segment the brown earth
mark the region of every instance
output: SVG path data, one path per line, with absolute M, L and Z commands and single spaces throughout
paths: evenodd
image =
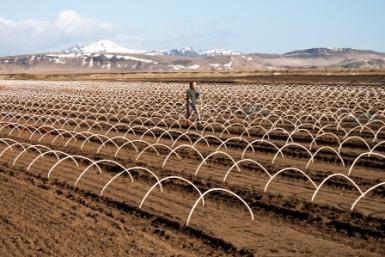
M 330 69 L 326 70 L 320 69 L 287 69 L 289 70 L 270 71 L 266 70 L 246 71 L 239 70 L 229 71 L 201 72 L 139 72 L 117 73 L 43 73 L 0 73 L 0 79 L 31 80 L 68 81 L 76 80 L 93 81 L 134 81 L 177 82 L 185 82 L 193 80 L 203 82 L 250 83 L 263 83 L 267 84 L 274 83 L 297 84 L 323 84 L 358 85 L 384 85 L 385 81 L 385 69 Z
M 98 173 L 96 168 L 90 169 L 75 188 L 74 182 L 89 163 L 80 161 L 78 168 L 69 160 L 61 163 L 47 179 L 47 173 L 57 161 L 54 155 L 46 155 L 28 169 L 29 164 L 39 155 L 37 151 L 27 151 L 13 166 L 13 161 L 22 149 L 6 151 L 0 158 L 0 228 L 0 256 L 323 256 L 385 256 L 385 190 L 380 189 L 361 201 L 353 213 L 349 209 L 351 204 L 358 195 L 355 189 L 344 179 L 333 179 L 323 187 L 314 202 L 309 202 L 314 188 L 302 175 L 294 172 L 283 173 L 272 182 L 267 192 L 262 192 L 268 176 L 254 164 L 242 164 L 240 172 L 233 170 L 224 184 L 223 176 L 231 165 L 228 159 L 219 155 L 211 158 L 207 165 L 202 166 L 197 176 L 193 175 L 200 162 L 199 156 L 192 150 L 184 149 L 178 152 L 184 161 L 172 156 L 165 167 L 161 165 L 168 152 L 159 148 L 159 155 L 149 149 L 137 160 L 137 153 L 132 147 L 123 148 L 115 158 L 116 147 L 108 144 L 97 153 L 100 143 L 94 138 L 82 146 L 81 138 L 64 146 L 70 136 L 66 135 L 53 141 L 57 134 L 49 133 L 42 138 L 37 134 L 31 137 L 31 133 L 24 130 L 16 131 L 6 128 L 0 131 L 0 136 L 31 144 L 41 144 L 66 153 L 86 156 L 94 160 L 108 159 L 117 161 L 126 167 L 140 166 L 149 168 L 161 178 L 174 175 L 179 175 L 192 181 L 202 192 L 212 188 L 226 188 L 240 195 L 251 206 L 255 219 L 251 220 L 246 208 L 234 198 L 224 193 L 214 193 L 205 198 L 205 207 L 199 203 L 188 226 L 186 220 L 198 194 L 192 187 L 178 180 L 170 180 L 164 183 L 164 193 L 156 188 L 147 199 L 141 209 L 139 205 L 145 194 L 156 181 L 152 176 L 141 170 L 132 171 L 133 183 L 127 175 L 119 177 L 100 195 L 101 190 L 107 182 L 121 170 L 119 166 L 109 163 L 102 164 L 102 173 Z M 305 152 L 300 149 L 291 148 L 284 152 L 286 158 L 278 158 L 275 164 L 270 163 L 275 154 L 270 147 L 262 145 L 255 148 L 256 152 L 246 151 L 245 158 L 255 158 L 273 173 L 285 167 L 304 167 L 308 159 Z M 365 188 L 385 179 L 383 161 L 368 157 L 357 165 L 351 178 Z M 336 156 L 327 152 L 321 152 L 306 172 L 318 184 L 328 175 L 337 172 L 346 173 L 347 168 L 342 166 Z M 350 163 L 366 146 L 353 142 L 345 146 L 341 154 L 345 162 Z M 227 153 L 239 159 L 244 145 L 237 141 L 228 145 Z M 212 141 L 209 147 L 200 142 L 197 147 L 205 157 L 219 145 Z M 287 138 L 278 132 L 271 139 L 278 145 L 283 145 Z M 319 141 L 314 150 L 324 145 L 333 145 L 333 139 L 326 138 Z M 306 144 L 310 144 L 310 139 L 300 134 L 297 139 Z M 136 135 L 129 135 L 133 139 L 139 139 L 144 132 L 137 128 Z M 158 133 L 155 138 L 149 135 L 143 136 L 147 141 L 154 142 L 160 137 Z M 109 137 L 123 135 L 126 131 L 115 131 L 108 134 Z M 158 142 L 170 145 L 171 140 L 165 136 Z M 66 125 L 65 130 L 74 131 L 76 126 Z M 22 124 L 38 127 L 44 123 L 34 124 L 26 122 Z M 91 132 L 103 134 L 106 130 L 95 129 Z M 232 136 L 241 134 L 234 128 Z M 6 145 L 0 145 L 0 152 L 5 149 Z M 217 130 L 211 134 L 221 136 Z M 3 117 L 2 122 L 11 120 Z M 222 134 L 223 139 L 231 137 Z M 186 139 L 178 144 L 188 143 Z

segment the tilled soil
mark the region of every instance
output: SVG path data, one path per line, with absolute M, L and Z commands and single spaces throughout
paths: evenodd
M 337 177 L 324 184 L 314 201 L 310 201 L 314 191 L 313 185 L 300 173 L 289 170 L 277 176 L 264 191 L 269 176 L 254 163 L 242 163 L 238 172 L 234 167 L 223 182 L 226 173 L 233 164 L 225 155 L 214 155 L 196 172 L 201 161 L 200 156 L 191 149 L 184 148 L 178 152 L 180 159 L 173 155 L 161 166 L 170 151 L 159 146 L 158 153 L 150 149 L 137 158 L 139 152 L 146 148 L 138 144 L 138 151 L 130 147 L 125 147 L 115 156 L 117 148 L 111 144 L 107 144 L 98 151 L 101 144 L 96 138 L 86 141 L 80 137 L 66 144 L 71 137 L 68 133 L 58 137 L 56 132 L 50 132 L 42 137 L 27 130 L 13 130 L 9 127 L 2 127 L 0 137 L 35 145 L 39 144 L 68 154 L 85 156 L 93 160 L 112 160 L 126 167 L 144 167 L 150 169 L 160 178 L 179 176 L 189 180 L 203 192 L 215 188 L 228 189 L 240 196 L 250 207 L 254 216 L 254 220 L 245 206 L 236 198 L 224 192 L 213 192 L 205 197 L 205 205 L 199 202 L 191 217 L 190 224 L 186 224 L 191 209 L 199 196 L 198 192 L 186 182 L 173 178 L 162 183 L 163 193 L 157 187 L 148 195 L 141 208 L 139 207 L 148 190 L 157 182 L 154 176 L 143 170 L 136 169 L 131 172 L 133 183 L 127 174 L 117 178 L 101 193 L 106 184 L 123 169 L 113 162 L 100 163 L 101 173 L 94 167 L 90 168 L 75 187 L 75 182 L 90 163 L 80 160 L 78 168 L 71 159 L 64 161 L 53 170 L 48 179 L 48 172 L 58 160 L 52 153 L 36 159 L 41 154 L 35 150 L 26 151 L 13 163 L 22 150 L 18 145 L 8 151 L 5 144 L 0 145 L 0 177 L 1 203 L 0 208 L 1 256 L 383 256 L 385 252 L 385 189 L 380 188 L 361 200 L 354 211 L 350 211 L 351 204 L 358 196 L 357 190 L 348 180 Z M 342 165 L 336 155 L 326 151 L 321 151 L 306 170 L 306 174 L 319 185 L 328 175 L 336 173 L 346 174 L 350 165 L 359 154 L 365 151 L 365 145 L 355 141 L 343 147 L 341 154 L 346 166 Z M 254 148 L 256 152 L 246 151 L 243 157 L 256 160 L 272 174 L 284 168 L 293 167 L 304 169 L 309 159 L 305 150 L 298 148 L 289 148 L 272 164 L 275 153 L 271 146 L 262 144 Z M 350 177 L 362 188 L 366 189 L 384 180 L 383 161 L 373 156 L 357 163 Z M 173 141 L 167 137 L 159 138 L 159 133 L 144 135 L 143 129 L 137 129 L 135 134 L 128 135 L 132 140 L 142 138 L 149 142 L 171 145 Z M 239 140 L 220 149 L 239 161 L 245 145 Z M 195 147 L 206 157 L 220 145 L 212 141 L 209 146 L 200 141 Z M 269 140 L 279 145 L 285 145 L 286 136 L 278 133 Z M 325 145 L 332 145 L 332 139 L 325 138 L 312 148 L 313 152 Z M 235 128 L 229 136 L 215 131 L 211 134 L 225 139 L 241 134 Z M 299 135 L 293 139 L 309 145 L 312 139 Z M 118 130 L 107 134 L 109 139 L 127 132 Z M 89 131 L 104 135 L 107 130 L 97 128 Z M 76 131 L 77 126 L 68 124 L 64 128 L 69 131 Z M 43 125 L 43 121 L 33 122 L 34 128 Z M 188 140 L 182 139 L 177 145 L 187 144 Z M 9 117 L 4 117 L 2 122 L 11 121 Z M 29 120 L 24 125 L 33 126 Z M 183 126 L 180 131 L 187 131 Z

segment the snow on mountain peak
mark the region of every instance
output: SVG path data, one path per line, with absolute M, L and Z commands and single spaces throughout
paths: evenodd
M 94 42 L 87 45 L 83 46 L 76 45 L 72 47 L 65 50 L 63 51 L 66 53 L 132 53 L 136 53 L 141 54 L 139 53 L 143 53 L 146 51 L 137 50 L 133 50 L 125 48 L 110 40 L 100 40 L 95 42 Z
M 168 55 L 179 56 L 185 56 L 194 57 L 199 56 L 199 53 L 196 51 L 191 47 L 183 47 L 185 48 L 177 49 L 173 49 L 169 51 L 168 50 Z
M 74 45 L 76 46 L 73 46 L 65 50 L 64 49 L 64 53 L 69 53 L 67 54 L 72 53 L 78 54 L 76 53 L 82 53 L 82 50 L 80 46 L 78 45 Z
M 177 49 L 167 50 L 161 50 L 149 52 L 138 50 L 133 50 L 125 48 L 110 40 L 100 40 L 83 46 L 77 45 L 71 47 L 63 51 L 64 53 L 69 54 L 93 54 L 110 53 L 133 54 L 161 55 L 177 56 L 192 57 L 203 57 L 226 56 L 239 55 L 242 53 L 231 50 L 219 48 L 217 49 L 213 49 L 197 51 L 190 46 Z
M 183 51 L 194 51 L 192 47 L 190 46 L 188 46 L 181 49 Z
M 186 47 L 182 48 L 169 50 L 164 50 L 154 51 L 148 54 L 153 55 L 162 55 L 179 56 L 196 57 L 201 56 L 205 57 L 224 56 L 239 55 L 242 53 L 231 50 L 219 48 L 217 49 L 213 49 L 197 51 L 195 50 L 191 47 Z
M 242 53 L 234 51 L 233 50 L 227 49 L 217 48 L 219 49 L 211 49 L 203 51 L 200 52 L 201 55 L 210 57 L 213 56 L 224 56 L 239 55 Z
M 301 50 L 298 50 L 290 52 L 284 54 L 282 55 L 287 57 L 290 56 L 300 56 L 319 57 L 333 55 L 338 54 L 342 54 L 350 51 L 354 49 L 348 48 L 331 48 L 321 47 L 319 48 L 313 48 Z

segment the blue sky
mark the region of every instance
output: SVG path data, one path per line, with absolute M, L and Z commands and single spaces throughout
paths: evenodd
M 138 1 L 126 0 L 91 1 L 86 0 L 0 0 L 0 55 L 3 55 L 64 49 L 74 44 L 82 44 L 101 39 L 110 39 L 128 48 L 146 50 L 179 48 L 186 46 L 191 46 L 197 49 L 228 48 L 244 52 L 280 53 L 298 49 L 317 47 L 348 47 L 375 50 L 385 52 L 385 0 L 260 0 L 240 0 L 236 1 L 224 0 L 192 0 L 188 1 L 166 0 L 142 0 Z

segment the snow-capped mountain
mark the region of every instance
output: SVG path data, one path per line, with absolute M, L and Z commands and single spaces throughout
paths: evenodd
M 338 52 L 344 51 L 344 49 L 342 48 L 309 48 L 311 49 L 300 50 L 289 52 L 282 55 L 285 56 L 325 56 L 337 53 Z
M 206 57 L 225 56 L 239 55 L 242 53 L 231 50 L 218 48 L 218 49 L 201 50 L 199 51 L 195 50 L 191 47 L 186 47 L 182 48 L 169 50 L 160 50 L 149 53 L 151 55 L 161 55 L 174 56 L 195 57 Z
M 192 57 L 196 57 L 200 56 L 199 52 L 195 51 L 192 47 L 183 47 L 185 48 L 178 49 L 174 49 L 170 50 L 168 55 L 175 56 L 181 56 Z
M 149 53 L 147 54 L 152 55 L 171 56 L 175 56 L 194 57 L 199 57 L 200 55 L 201 54 L 197 51 L 196 51 L 191 47 L 186 47 L 182 48 L 169 50 L 156 50 Z
M 202 71 L 225 70 L 244 70 L 306 68 L 345 68 L 349 69 L 370 68 L 385 68 L 385 53 L 347 48 L 313 48 L 294 51 L 282 54 L 269 54 L 255 53 L 245 54 L 225 49 L 215 49 L 198 51 L 190 47 L 168 50 L 163 50 L 148 52 L 128 49 L 108 40 L 102 40 L 82 46 L 78 45 L 73 46 L 63 51 L 57 52 L 0 57 L 0 72 L 7 72 L 94 72 L 125 72 L 134 71 L 138 72 L 169 71 Z
M 148 52 L 141 50 L 136 50 L 128 49 L 110 40 L 100 40 L 83 46 L 75 45 L 61 52 L 65 54 L 118 54 L 139 54 L 169 56 L 192 57 L 205 57 L 226 56 L 239 55 L 242 53 L 231 50 L 218 48 L 218 49 L 201 50 L 199 51 L 195 50 L 191 47 L 178 48 L 169 50 L 157 50 Z
M 67 49 L 66 49 L 62 51 L 66 54 L 74 54 L 83 53 L 82 47 L 78 46 L 80 45 L 76 45 L 74 46 L 73 46 Z
M 376 52 L 365 50 L 361 50 L 349 48 L 328 48 L 322 47 L 324 48 L 312 48 L 303 50 L 299 50 L 290 52 L 283 54 L 284 57 L 295 57 L 293 56 L 302 57 L 312 57 L 310 58 L 318 57 L 339 56 L 349 54 L 376 54 Z
M 241 52 L 234 51 L 229 49 L 225 49 L 220 48 L 216 49 L 211 49 L 203 51 L 200 51 L 200 55 L 209 57 L 218 56 L 228 56 L 237 55 L 241 55 Z
M 105 53 L 118 53 L 137 54 L 141 54 L 145 53 L 145 51 L 139 50 L 134 50 L 125 48 L 110 40 L 101 40 L 89 44 L 84 46 L 75 45 L 63 51 L 65 53 L 80 53 L 84 54 Z

